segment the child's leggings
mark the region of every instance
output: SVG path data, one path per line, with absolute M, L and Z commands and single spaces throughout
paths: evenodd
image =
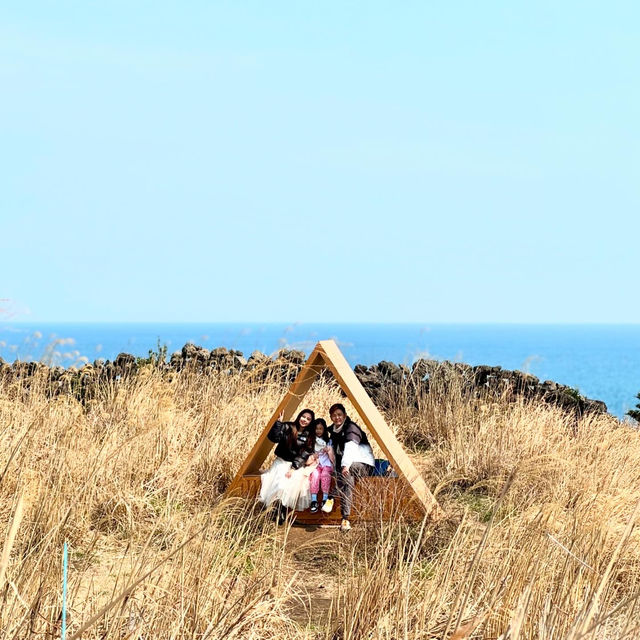
M 324 466 L 318 465 L 311 474 L 309 479 L 310 485 L 310 492 L 313 494 L 317 494 L 321 486 L 323 493 L 329 493 L 333 468 L 332 466 Z

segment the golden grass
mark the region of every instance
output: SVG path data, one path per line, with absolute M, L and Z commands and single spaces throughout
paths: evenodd
M 573 419 L 550 407 L 467 398 L 454 379 L 433 388 L 415 410 L 404 403 L 401 394 L 387 418 L 446 511 L 447 518 L 437 523 L 407 523 L 403 519 L 357 527 L 346 537 L 334 532 L 308 532 L 303 542 L 276 526 L 250 503 L 221 500 L 224 490 L 287 388 L 274 372 L 198 375 L 189 371 L 167 374 L 150 367 L 136 377 L 104 384 L 84 407 L 70 395 L 48 400 L 44 378 L 27 388 L 19 380 L 0 384 L 0 517 L 4 546 L 0 558 L 0 638 L 60 637 L 62 541 L 70 542 L 69 637 L 98 638 L 430 638 L 631 638 L 640 636 L 640 538 L 634 527 L 640 495 L 640 444 L 638 433 L 608 416 Z M 341 396 L 332 381 L 318 380 L 304 401 L 321 415 Z M 325 583 L 327 607 L 319 607 L 309 594 L 317 581 Z

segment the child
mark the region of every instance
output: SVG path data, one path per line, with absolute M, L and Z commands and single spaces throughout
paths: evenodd
M 318 497 L 319 489 L 322 489 L 322 512 L 330 513 L 333 507 L 333 499 L 329 499 L 329 492 L 331 484 L 332 475 L 335 464 L 335 457 L 331 441 L 329 438 L 326 421 L 321 418 L 314 420 L 312 427 L 315 433 L 315 440 L 314 453 L 317 460 L 317 466 L 312 472 L 309 479 L 311 495 L 311 502 L 310 509 L 311 513 L 316 513 L 319 509 Z

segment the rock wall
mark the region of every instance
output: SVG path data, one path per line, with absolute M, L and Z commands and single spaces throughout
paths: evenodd
M 418 405 L 420 400 L 433 389 L 454 390 L 464 396 L 503 398 L 507 400 L 514 400 L 520 397 L 553 405 L 578 415 L 591 412 L 606 413 L 607 409 L 605 402 L 582 397 L 576 389 L 547 380 L 542 382 L 531 374 L 483 365 L 473 366 L 462 363 L 420 359 L 410 367 L 384 361 L 368 367 L 360 365 L 355 367 L 355 373 L 377 406 L 387 407 L 399 397 L 410 403 Z
M 480 366 L 421 359 L 409 367 L 384 361 L 372 366 L 357 365 L 354 370 L 359 380 L 379 408 L 387 409 L 399 401 L 418 407 L 421 400 L 433 390 L 453 390 L 467 397 L 500 397 L 511 400 L 521 397 L 557 406 L 576 415 L 582 415 L 589 412 L 605 413 L 607 408 L 604 402 L 583 397 L 575 389 L 550 381 L 543 381 L 525 372 L 504 370 L 500 367 Z M 205 375 L 211 372 L 236 373 L 245 375 L 257 381 L 275 378 L 287 382 L 293 380 L 306 360 L 304 352 L 293 350 L 281 350 L 273 358 L 256 351 L 247 360 L 241 352 L 222 348 L 210 350 L 188 343 L 180 351 L 173 353 L 168 361 L 158 354 L 152 354 L 147 358 L 137 358 L 129 354 L 121 353 L 112 361 L 97 360 L 80 368 L 51 367 L 37 362 L 16 362 L 9 364 L 0 360 L 0 378 L 22 382 L 23 388 L 28 389 L 35 378 L 45 380 L 49 394 L 72 393 L 83 401 L 93 397 L 99 382 L 115 381 L 153 367 L 170 374 L 185 370 Z

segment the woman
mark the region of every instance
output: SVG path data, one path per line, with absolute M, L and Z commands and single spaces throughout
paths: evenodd
M 275 451 L 276 459 L 268 470 L 262 474 L 259 500 L 267 507 L 277 501 L 285 508 L 301 510 L 307 509 L 311 502 L 309 483 L 310 464 L 314 461 L 311 455 L 314 450 L 315 437 L 309 428 L 315 417 L 314 412 L 309 409 L 302 409 L 294 422 L 282 422 L 283 414 L 281 414 L 268 433 L 268 439 L 277 444 Z M 286 516 L 286 510 L 278 508 L 278 521 L 283 522 Z

